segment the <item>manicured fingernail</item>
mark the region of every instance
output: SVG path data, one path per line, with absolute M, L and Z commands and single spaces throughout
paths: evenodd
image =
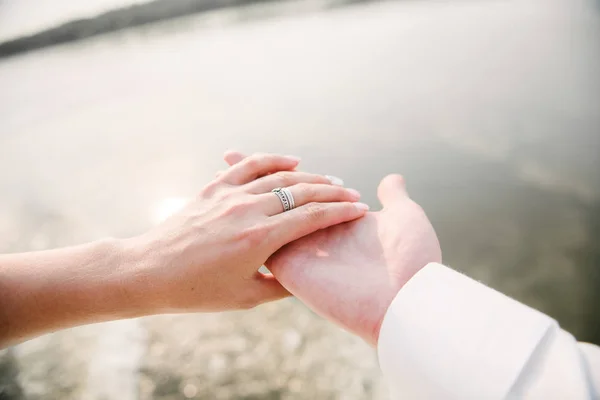
M 367 211 L 369 210 L 369 206 L 367 204 L 359 202 L 355 202 L 357 203 L 354 203 L 355 207 L 361 211 Z
M 337 177 L 329 175 L 325 175 L 325 176 L 333 185 L 342 186 L 344 185 L 344 181 L 341 179 Z
M 289 155 L 285 156 L 285 157 L 291 160 L 296 162 L 300 162 L 301 158 L 296 156 L 290 155 Z
M 346 189 L 354 198 L 359 199 L 361 195 L 360 192 L 354 189 L 350 188 Z

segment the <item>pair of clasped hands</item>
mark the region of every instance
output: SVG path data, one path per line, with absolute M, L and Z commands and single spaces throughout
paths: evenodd
M 435 232 L 421 207 L 409 198 L 402 176 L 391 174 L 381 181 L 377 192 L 384 209 L 377 212 L 368 212 L 368 205 L 359 202 L 360 194 L 355 190 L 342 187 L 340 179 L 299 171 L 299 158 L 272 154 L 255 154 L 247 157 L 238 152 L 228 151 L 224 157 L 229 167 L 202 189 L 196 198 L 180 211 L 149 232 L 129 240 L 133 246 L 154 260 L 145 263 L 140 275 L 151 281 L 151 298 L 155 312 L 219 311 L 250 308 L 260 304 L 294 295 L 317 313 L 376 346 L 382 321 L 388 307 L 400 289 L 416 273 L 429 262 L 441 262 L 441 251 Z M 270 191 L 279 187 L 287 187 L 293 195 L 296 208 L 285 212 L 279 197 Z M 273 274 L 264 274 L 258 271 L 264 264 Z

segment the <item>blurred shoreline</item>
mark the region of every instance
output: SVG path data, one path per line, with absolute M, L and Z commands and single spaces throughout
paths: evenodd
M 373 2 L 378 0 L 307 0 L 287 1 L 265 0 L 156 0 L 143 3 L 132 4 L 102 12 L 96 15 L 82 18 L 74 16 L 74 19 L 51 26 L 46 27 L 34 32 L 25 32 L 19 36 L 0 39 L 0 59 L 47 47 L 80 40 L 95 36 L 161 21 L 201 13 L 233 8 L 242 8 L 254 6 L 268 5 L 270 9 L 266 15 L 280 14 L 287 14 L 291 12 L 306 12 L 334 8 L 355 3 Z

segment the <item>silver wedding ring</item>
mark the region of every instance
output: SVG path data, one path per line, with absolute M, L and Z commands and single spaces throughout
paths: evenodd
M 290 190 L 286 188 L 276 188 L 271 191 L 276 195 L 277 195 L 281 202 L 283 206 L 284 212 L 291 210 L 295 208 L 295 202 L 292 194 Z

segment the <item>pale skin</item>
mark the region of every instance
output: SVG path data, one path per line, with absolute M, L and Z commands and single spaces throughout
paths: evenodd
M 380 182 L 378 196 L 383 206 L 381 211 L 367 213 L 364 217 L 348 223 L 332 226 L 286 245 L 269 258 L 266 265 L 283 286 L 317 313 L 360 337 L 375 346 L 378 340 L 380 328 L 386 311 L 399 290 L 421 269 L 430 262 L 441 262 L 441 249 L 434 229 L 420 206 L 409 198 L 404 180 L 400 175 L 389 175 Z M 224 155 L 226 163 L 233 165 L 245 159 L 244 154 L 237 152 L 229 152 Z
M 250 308 L 262 303 L 287 297 L 291 293 L 272 276 L 260 274 L 258 270 L 272 254 L 286 244 L 324 228 L 363 217 L 369 208 L 358 201 L 360 196 L 356 191 L 336 186 L 325 176 L 294 171 L 300 161 L 294 157 L 269 154 L 257 154 L 239 161 L 205 186 L 189 205 L 149 232 L 130 239 L 110 239 L 68 248 L 30 253 L 0 255 L 0 348 L 52 331 L 83 324 L 162 313 L 216 311 Z M 297 208 L 284 213 L 279 200 L 270 190 L 285 186 L 293 192 Z
M 187 207 L 150 232 L 125 240 L 109 239 L 75 247 L 41 252 L 0 256 L 0 348 L 50 331 L 88 323 L 170 312 L 215 311 L 250 308 L 262 303 L 286 297 L 292 293 L 318 313 L 375 345 L 384 315 L 395 295 L 410 278 L 429 262 L 441 262 L 441 250 L 435 233 L 422 209 L 408 197 L 403 180 L 399 175 L 390 175 L 380 183 L 378 194 L 384 208 L 381 212 L 367 213 L 367 206 L 357 202 L 359 194 L 355 191 L 334 186 L 324 176 L 295 171 L 298 159 L 273 155 L 254 155 L 248 158 L 237 152 L 227 152 L 224 159 L 232 166 L 207 185 Z M 279 201 L 269 190 L 284 186 L 292 189 L 298 208 L 283 214 Z M 276 277 L 258 273 L 257 268 L 265 263 Z

